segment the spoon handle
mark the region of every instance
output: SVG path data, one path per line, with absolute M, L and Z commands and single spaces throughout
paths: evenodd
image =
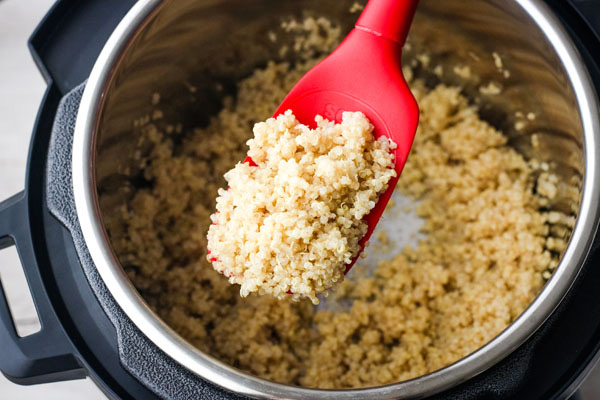
M 357 29 L 369 32 L 377 36 L 381 36 L 396 42 L 403 46 L 409 31 L 413 17 L 417 8 L 418 0 L 369 0 L 358 20 L 356 24 Z

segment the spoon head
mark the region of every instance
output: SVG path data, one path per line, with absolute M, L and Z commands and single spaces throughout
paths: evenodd
M 419 114 L 418 106 L 403 76 L 401 64 L 401 47 L 398 43 L 355 29 L 332 54 L 308 72 L 296 85 L 284 100 L 273 116 L 277 116 L 291 108 L 299 122 L 314 128 L 316 115 L 320 115 L 331 121 L 341 122 L 343 111 L 362 111 L 374 126 L 375 137 L 386 136 L 398 145 L 394 151 L 394 167 L 398 176 L 390 180 L 388 188 L 380 197 L 376 205 L 365 218 L 368 225 L 367 233 L 360 242 L 362 252 L 382 215 L 396 185 L 410 151 L 418 124 Z M 351 269 L 361 252 L 347 267 L 345 273 Z M 252 162 L 248 157 L 245 161 Z

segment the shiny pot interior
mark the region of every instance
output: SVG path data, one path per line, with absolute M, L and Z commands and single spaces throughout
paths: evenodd
M 73 168 L 76 205 L 84 236 L 95 264 L 115 299 L 138 327 L 157 345 L 178 362 L 204 378 L 231 390 L 256 396 L 296 398 L 338 396 L 348 398 L 385 398 L 403 396 L 421 396 L 441 391 L 481 372 L 500 360 L 521 343 L 546 319 L 565 294 L 585 258 L 596 226 L 597 214 L 593 206 L 598 198 L 598 189 L 592 185 L 596 168 L 597 107 L 588 77 L 575 49 L 550 12 L 540 1 L 470 0 L 422 0 L 409 39 L 412 47 L 403 54 L 406 65 L 423 49 L 427 49 L 433 65 L 471 65 L 471 76 L 466 82 L 446 67 L 441 77 L 430 75 L 428 80 L 463 85 L 465 94 L 480 104 L 482 117 L 508 135 L 511 145 L 527 157 L 548 162 L 553 172 L 559 176 L 558 194 L 548 208 L 578 215 L 577 224 L 557 270 L 530 308 L 497 338 L 473 354 L 446 368 L 413 380 L 383 387 L 335 392 L 295 388 L 250 377 L 197 351 L 161 322 L 145 304 L 125 275 L 112 251 L 101 221 L 101 215 L 122 203 L 124 182 L 132 179 L 138 168 L 132 155 L 136 150 L 138 139 L 131 128 L 133 120 L 152 112 L 151 94 L 160 92 L 164 121 L 176 121 L 190 127 L 203 125 L 220 109 L 223 96 L 235 93 L 236 82 L 270 60 L 282 60 L 279 50 L 283 43 L 266 40 L 268 31 L 279 26 L 284 18 L 312 15 L 325 16 L 349 31 L 357 15 L 347 12 L 354 0 L 300 0 L 281 2 L 262 0 L 144 0 L 136 5 L 113 34 L 92 72 L 81 106 L 75 134 Z M 502 82 L 502 95 L 483 95 L 478 88 L 489 81 Z M 537 119 L 523 128 L 518 127 L 516 114 L 524 110 L 535 112 Z M 500 54 L 511 77 L 500 79 L 492 52 Z M 539 146 L 532 146 L 532 134 L 537 134 Z M 104 197 L 98 205 L 98 192 Z

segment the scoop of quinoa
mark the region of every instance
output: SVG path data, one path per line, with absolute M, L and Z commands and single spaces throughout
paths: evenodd
M 208 231 L 209 258 L 216 270 L 229 277 L 230 283 L 241 285 L 240 294 L 244 297 L 253 292 L 284 298 L 291 293 L 294 298 L 307 297 L 318 305 L 317 295 L 343 280 L 345 268 L 360 252 L 360 241 L 369 229 L 364 218 L 375 206 L 380 194 L 386 190 L 390 179 L 396 176 L 392 151 L 397 146 L 385 136 L 375 139 L 372 125 L 362 112 L 344 112 L 342 122 L 337 124 L 317 115 L 315 129 L 311 129 L 297 120 L 290 109 L 277 117 L 254 125 L 254 138 L 248 141 L 249 154 L 256 166 L 241 162 L 224 175 L 230 189 L 220 189 L 217 201 L 217 212 L 211 216 L 213 224 Z

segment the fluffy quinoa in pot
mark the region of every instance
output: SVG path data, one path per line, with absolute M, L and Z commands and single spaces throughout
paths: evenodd
M 252 375 L 282 383 L 320 388 L 358 388 L 392 383 L 420 376 L 459 360 L 491 340 L 520 315 L 540 291 L 567 243 L 553 233 L 571 229 L 575 218 L 544 208 L 555 192 L 555 179 L 540 162 L 525 158 L 509 146 L 505 135 L 480 118 L 477 106 L 463 95 L 460 88 L 442 84 L 430 85 L 407 69 L 406 73 L 420 108 L 420 123 L 413 148 L 396 189 L 397 194 L 412 200 L 412 208 L 423 222 L 414 245 L 402 248 L 386 238 L 385 230 L 376 234 L 381 246 L 387 246 L 389 257 L 377 262 L 361 259 L 326 302 L 333 306 L 317 309 L 308 298 L 297 301 L 253 293 L 241 298 L 239 286 L 230 284 L 207 260 L 207 234 L 219 189 L 227 186 L 223 175 L 245 157 L 254 122 L 267 119 L 299 78 L 335 46 L 343 36 L 341 30 L 323 18 L 309 18 L 303 22 L 286 22 L 283 30 L 298 36 L 293 48 L 281 50 L 302 55 L 296 63 L 271 62 L 238 83 L 238 90 L 206 127 L 184 130 L 174 121 L 164 130 L 152 121 L 161 118 L 159 96 L 155 95 L 156 114 L 133 124 L 145 152 L 135 154 L 144 181 L 120 208 L 103 217 L 114 249 L 138 291 L 165 322 L 198 349 Z M 388 210 L 383 217 L 388 227 L 397 215 Z

